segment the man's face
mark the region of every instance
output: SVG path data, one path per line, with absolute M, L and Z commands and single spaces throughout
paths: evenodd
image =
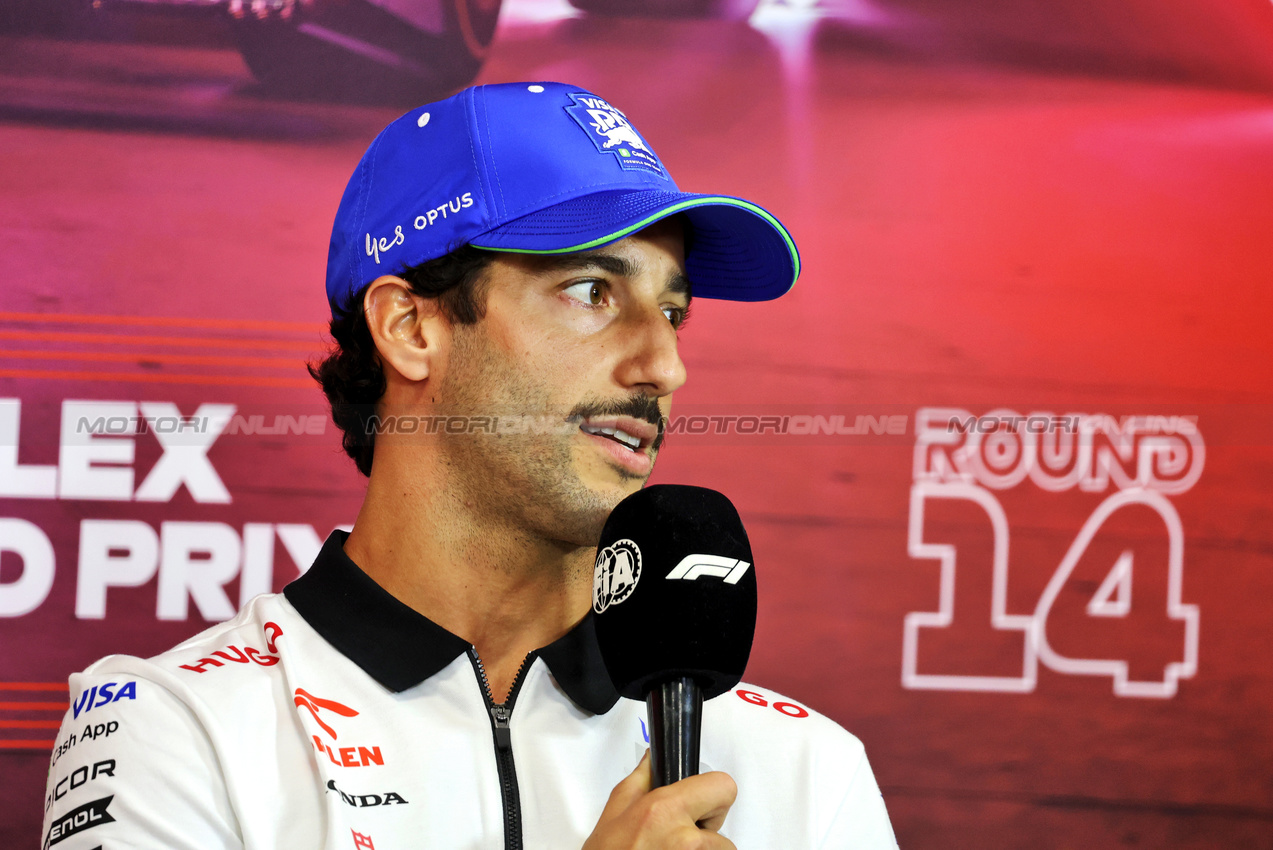
M 587 253 L 564 256 L 501 255 L 487 270 L 485 317 L 475 324 L 454 327 L 451 353 L 434 399 L 453 412 L 479 416 L 528 417 L 525 433 L 480 433 L 446 437 L 442 443 L 453 482 L 464 490 L 465 501 L 523 525 L 527 532 L 575 546 L 595 546 L 606 517 L 619 501 L 642 486 L 651 473 L 673 392 L 685 382 L 686 373 L 677 351 L 677 332 L 689 305 L 682 228 L 678 221 L 664 221 L 620 242 Z

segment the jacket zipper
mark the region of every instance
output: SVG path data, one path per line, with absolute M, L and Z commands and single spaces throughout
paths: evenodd
M 500 782 L 504 816 L 505 850 L 522 850 L 523 846 L 520 798 L 512 748 L 510 721 L 514 703 L 526 671 L 536 656 L 534 652 L 527 655 L 518 670 L 506 702 L 495 703 L 484 667 L 475 647 L 471 646 L 468 652 L 479 679 L 491 721 L 495 750 L 497 769 Z

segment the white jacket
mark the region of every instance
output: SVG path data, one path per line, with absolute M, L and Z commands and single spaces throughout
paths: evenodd
M 565 637 L 531 655 L 506 706 L 492 705 L 472 647 L 400 603 L 371 580 L 343 553 L 344 532 L 334 532 L 311 569 L 282 593 L 257 597 L 237 616 L 150 660 L 109 655 L 70 679 L 71 703 L 54 750 L 46 794 L 44 847 L 65 850 L 126 847 L 141 850 L 310 850 L 505 849 L 578 850 L 594 828 L 612 788 L 630 772 L 647 746 L 644 704 L 617 697 L 602 667 L 590 616 Z M 704 704 L 702 770 L 725 770 L 740 788 L 722 832 L 742 850 L 896 849 L 884 804 L 860 742 L 832 721 L 771 691 L 745 685 Z

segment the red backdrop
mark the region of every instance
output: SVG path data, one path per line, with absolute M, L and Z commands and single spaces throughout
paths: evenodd
M 1273 481 L 1273 345 L 1265 328 L 1273 309 L 1273 103 L 1268 4 L 1130 3 L 1095 18 L 1086 4 L 772 4 L 747 23 L 567 18 L 558 3 L 510 0 L 480 82 L 560 78 L 598 91 L 630 114 L 684 188 L 752 197 L 776 212 L 798 237 L 805 271 L 791 295 L 770 304 L 697 303 L 682 342 L 690 375 L 655 480 L 710 485 L 734 498 L 751 533 L 762 591 L 758 638 L 748 676 L 832 716 L 865 740 L 903 848 L 1273 847 L 1273 617 L 1273 527 L 1266 490 Z M 395 108 L 273 100 L 257 91 L 236 52 L 213 36 L 101 43 L 6 35 L 0 48 L 0 232 L 4 258 L 0 340 L 0 844 L 29 847 L 37 840 L 47 756 L 66 700 L 65 677 L 105 653 L 155 654 L 234 610 L 244 597 L 291 580 L 333 526 L 354 521 L 363 488 L 302 362 L 320 350 L 326 310 L 321 288 L 330 220 L 350 169 Z

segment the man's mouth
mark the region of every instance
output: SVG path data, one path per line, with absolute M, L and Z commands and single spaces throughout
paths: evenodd
M 607 417 L 598 416 L 585 419 L 578 425 L 583 433 L 613 441 L 631 453 L 642 453 L 656 441 L 659 433 L 658 426 L 629 416 Z
M 626 477 L 634 479 L 648 479 L 656 455 L 664 439 L 663 429 L 665 421 L 656 398 L 638 395 L 621 401 L 603 401 L 580 404 L 572 412 L 569 418 L 576 423 L 585 440 L 591 443 L 611 465 L 621 470 Z
M 580 426 L 585 433 L 607 437 L 623 445 L 632 451 L 639 451 L 641 447 L 641 438 L 630 434 L 622 430 L 608 427 L 591 426 L 585 423 Z

